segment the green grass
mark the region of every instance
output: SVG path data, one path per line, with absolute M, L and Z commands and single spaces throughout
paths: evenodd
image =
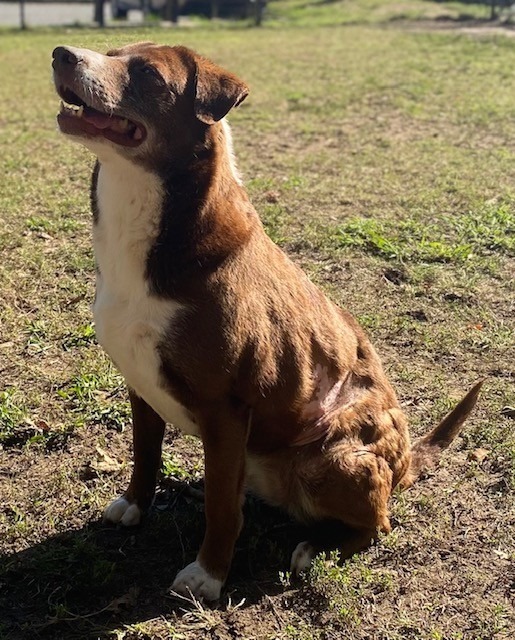
M 0 38 L 0 166 L 0 553 L 0 634 L 10 639 L 43 635 L 58 638 L 115 637 L 119 639 L 229 637 L 300 640 L 338 638 L 508 640 L 513 623 L 509 565 L 514 559 L 515 442 L 513 420 L 502 413 L 503 407 L 515 405 L 513 378 L 514 344 L 515 90 L 510 75 L 515 63 L 515 40 L 489 34 L 471 36 L 460 32 L 460 15 L 487 16 L 488 6 L 415 1 L 399 5 L 377 0 L 313 3 L 285 0 L 270 3 L 268 21 L 260 31 L 222 23 L 177 30 L 152 28 L 3 31 Z M 334 300 L 354 313 L 372 338 L 408 412 L 415 436 L 432 427 L 478 377 L 488 378 L 479 406 L 457 443 L 434 474 L 392 501 L 393 533 L 340 567 L 335 558 L 318 558 L 310 572 L 299 581 L 287 574 L 289 554 L 298 540 L 290 538 L 283 517 L 250 500 L 226 599 L 217 611 L 176 602 L 165 594 L 175 572 L 196 553 L 203 527 L 203 506 L 177 483 L 198 481 L 203 466 L 199 443 L 168 431 L 156 507 L 140 530 L 107 530 L 98 520 L 106 503 L 125 488 L 130 472 L 130 410 L 122 378 L 96 342 L 90 309 L 95 287 L 88 194 L 92 156 L 57 135 L 54 119 L 58 103 L 49 78 L 51 48 L 63 43 L 100 49 L 142 39 L 187 44 L 241 75 L 252 87 L 248 100 L 231 117 L 238 159 L 250 194 L 270 234 Z M 478 446 L 488 451 L 482 463 L 467 457 Z M 436 13 L 455 19 L 426 24 Z
M 485 3 L 472 3 L 426 1 L 414 0 L 407 2 L 391 2 L 383 0 L 273 0 L 268 4 L 267 18 L 275 25 L 293 25 L 306 28 L 314 25 L 321 26 L 336 26 L 359 23 L 385 23 L 403 20 L 433 19 L 439 17 L 457 20 L 469 18 L 482 19 L 488 18 L 490 14 L 490 7 Z
M 467 212 L 452 218 L 443 213 L 434 217 L 430 223 L 423 222 L 426 211 L 411 211 L 408 219 L 399 221 L 391 220 L 381 220 L 371 217 L 352 218 L 340 225 L 319 225 L 312 229 L 313 243 L 317 248 L 337 250 L 341 248 L 353 248 L 362 253 L 380 257 L 392 261 L 408 263 L 433 263 L 446 262 L 467 265 L 467 270 L 477 270 L 478 266 L 485 266 L 492 256 L 505 255 L 515 257 L 515 221 L 514 206 L 512 202 L 498 204 L 482 204 L 478 210 Z
M 0 440 L 4 439 L 11 434 L 22 421 L 26 414 L 21 404 L 20 394 L 16 389 L 7 387 L 0 392 Z

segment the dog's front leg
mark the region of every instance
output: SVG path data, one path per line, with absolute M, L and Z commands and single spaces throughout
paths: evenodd
M 171 589 L 184 594 L 212 600 L 219 599 L 221 589 L 227 577 L 232 559 L 236 540 L 240 532 L 243 522 L 242 510 L 246 447 L 248 437 L 249 423 L 248 417 L 237 416 L 231 410 L 211 411 L 201 422 L 201 431 L 204 449 L 205 467 L 205 500 L 206 530 L 204 539 L 196 560 L 178 573 Z
M 133 419 L 133 432 L 134 466 L 128 489 L 123 495 L 112 502 L 104 511 L 104 520 L 129 526 L 135 525 L 140 522 L 142 513 L 149 508 L 154 498 L 157 474 L 161 460 L 161 452 L 165 423 L 159 415 L 141 398 L 133 391 L 129 390 Z

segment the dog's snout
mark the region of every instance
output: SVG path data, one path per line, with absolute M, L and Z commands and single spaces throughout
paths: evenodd
M 58 46 L 60 47 L 55 48 L 52 55 L 53 59 L 52 65 L 55 70 L 57 66 L 66 67 L 73 67 L 77 65 L 80 60 L 80 56 L 70 48 L 62 46 Z

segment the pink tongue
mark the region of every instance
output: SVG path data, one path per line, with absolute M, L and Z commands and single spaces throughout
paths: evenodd
M 99 129 L 103 129 L 110 128 L 113 124 L 119 118 L 115 116 L 112 117 L 108 115 L 98 112 L 88 113 L 84 112 L 83 116 L 82 116 L 85 121 Z

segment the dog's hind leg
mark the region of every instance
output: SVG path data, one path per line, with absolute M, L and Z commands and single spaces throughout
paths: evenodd
M 318 483 L 310 497 L 314 505 L 315 518 L 319 521 L 310 526 L 309 540 L 299 544 L 292 555 L 291 570 L 296 573 L 308 567 L 316 553 L 336 549 L 340 551 L 342 560 L 367 547 L 377 535 L 379 531 L 389 532 L 391 528 L 388 516 L 388 501 L 392 487 L 392 472 L 386 461 L 365 448 L 352 448 L 349 443 L 340 443 L 327 452 L 328 462 L 322 481 Z
M 305 534 L 306 539 L 295 547 L 291 557 L 290 571 L 296 575 L 309 568 L 315 556 L 320 553 L 327 553 L 338 550 L 340 559 L 345 559 L 368 547 L 377 534 L 375 530 L 362 530 L 351 528 L 339 520 L 327 520 L 317 521 L 306 527 Z

